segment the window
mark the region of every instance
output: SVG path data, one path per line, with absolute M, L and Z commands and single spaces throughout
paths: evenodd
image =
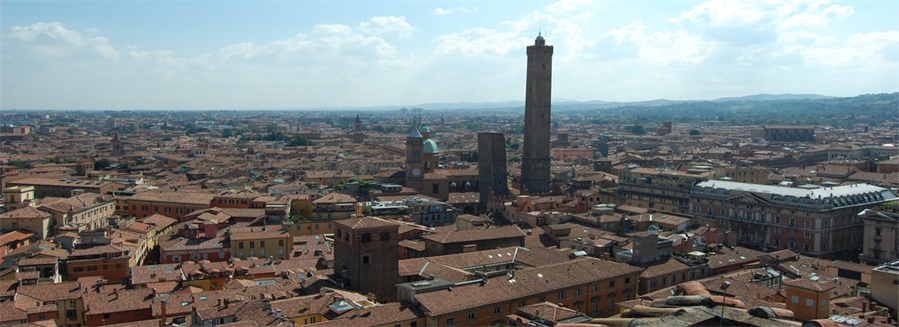
M 526 306 L 526 301 L 520 301 L 519 306 L 519 307 L 523 307 Z
M 362 258 L 362 262 L 363 266 L 368 266 L 370 263 L 370 256 L 368 255 L 363 255 Z
M 615 306 L 616 293 L 610 293 L 608 296 L 608 309 L 606 310 L 614 310 Z
M 255 248 L 255 243 L 256 242 L 253 241 L 249 242 L 249 248 Z
M 629 284 L 630 283 L 630 279 L 631 278 L 627 277 L 625 279 L 625 284 Z
M 558 298 L 559 300 L 563 300 L 565 298 L 564 293 L 564 291 L 558 293 Z
M 67 310 L 66 313 L 66 317 L 70 319 L 73 319 L 77 317 L 77 315 L 76 310 L 72 309 L 74 310 Z
M 412 327 L 417 327 L 417 321 L 412 321 L 409 326 Z
M 502 314 L 501 313 L 501 307 L 495 307 L 494 310 L 494 315 Z
M 83 270 L 83 267 L 74 267 L 73 270 L 75 272 L 83 272 L 84 268 Z
M 97 271 L 97 266 L 88 266 L 87 269 L 89 271 Z
M 279 240 L 278 246 L 281 247 L 285 246 L 284 245 L 284 240 Z
M 390 239 L 390 233 L 385 231 L 380 233 L 380 240 L 383 241 L 389 241 Z
M 178 255 L 174 255 L 176 256 L 172 256 L 172 261 L 175 262 L 179 262 L 181 261 L 181 257 Z
M 468 316 L 468 320 L 472 321 L 476 319 L 476 314 L 474 313 L 469 313 Z
M 103 318 L 105 319 L 109 319 L 110 318 L 110 314 L 106 313 L 107 314 L 103 314 Z
M 438 194 L 440 191 L 440 185 L 438 184 L 432 184 L 432 193 L 434 194 Z
M 806 301 L 806 306 L 814 306 L 814 300 L 810 298 L 807 298 Z
M 611 288 L 615 287 L 615 281 L 610 281 L 609 284 L 609 288 Z
M 450 326 L 454 325 L 454 318 L 447 318 L 446 321 L 446 325 Z
M 795 304 L 798 304 L 799 302 L 799 297 L 797 295 L 793 295 L 791 298 L 791 302 Z
M 371 242 L 371 234 L 369 233 L 363 233 L 361 236 L 361 242 L 366 243 Z
M 576 295 L 581 295 L 581 289 L 579 288 L 577 289 L 576 290 Z
M 265 241 L 260 241 L 260 247 L 263 248 L 265 247 Z

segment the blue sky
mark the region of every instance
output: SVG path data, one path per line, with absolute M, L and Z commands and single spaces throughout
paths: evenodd
M 214 1 L 35 2 L 3 1 L 0 5 L 0 109 L 259 109 L 410 105 L 431 102 L 469 102 L 523 100 L 525 80 L 525 50 L 541 28 L 554 50 L 553 99 L 627 101 L 658 99 L 706 99 L 762 93 L 812 93 L 841 96 L 899 91 L 899 1 L 542 1 L 442 2 L 280 1 L 260 2 Z

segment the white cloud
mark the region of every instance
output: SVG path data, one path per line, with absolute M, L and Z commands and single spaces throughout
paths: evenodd
M 434 9 L 431 14 L 434 15 L 447 15 L 452 13 L 454 11 L 451 9 L 446 9 L 439 7 L 438 7 Z
M 395 36 L 403 38 L 411 35 L 416 29 L 406 21 L 404 16 L 378 16 L 370 19 L 369 21 L 360 23 L 358 27 L 358 31 L 365 34 L 377 36 L 383 36 L 388 37 Z
M 560 14 L 577 13 L 595 2 L 591 0 L 563 0 L 551 4 L 547 6 L 547 11 L 554 13 Z
M 522 34 L 536 23 L 539 13 L 535 12 L 517 21 L 502 21 L 497 28 L 473 28 L 437 37 L 438 44 L 436 51 L 442 54 L 487 55 L 504 55 L 515 49 L 520 49 L 524 45 L 530 43 L 531 39 Z
M 800 13 L 784 20 L 781 25 L 781 28 L 785 29 L 789 29 L 798 27 L 809 26 L 823 27 L 827 26 L 828 22 L 835 19 L 844 19 L 850 16 L 854 13 L 854 8 L 850 6 L 843 6 L 833 5 L 819 11 L 810 7 L 806 12 Z
M 118 59 L 120 55 L 119 51 L 109 44 L 108 38 L 102 37 L 95 37 L 87 38 L 79 32 L 65 28 L 61 22 L 41 22 L 26 26 L 12 26 L 5 38 L 14 42 L 13 46 L 20 45 L 39 55 L 55 57 L 64 57 L 89 53 L 100 56 L 106 59 Z
M 619 29 L 614 29 L 601 37 L 600 48 L 609 50 L 612 56 L 616 51 L 621 59 L 637 58 L 648 63 L 659 64 L 682 63 L 694 64 L 703 61 L 713 52 L 714 45 L 698 36 L 689 34 L 681 30 L 662 32 L 647 33 L 645 24 L 639 21 Z
M 806 44 L 796 41 L 774 54 L 779 56 L 793 54 L 800 54 L 807 64 L 814 66 L 856 66 L 860 63 L 872 63 L 880 65 L 897 62 L 897 47 L 899 47 L 899 31 L 895 31 L 861 33 L 853 34 L 847 37 L 845 42 L 836 42 L 833 38 L 825 37 L 814 38 L 810 44 Z
M 502 56 L 508 54 L 512 51 L 523 51 L 525 46 L 532 45 L 538 31 L 537 24 L 542 24 L 543 32 L 547 39 L 549 44 L 555 44 L 565 48 L 565 52 L 555 57 L 562 60 L 572 59 L 582 55 L 582 50 L 595 42 L 583 36 L 582 29 L 580 25 L 568 19 L 562 19 L 535 11 L 519 19 L 503 21 L 495 28 L 473 28 L 454 33 L 447 34 L 437 37 L 438 45 L 436 51 L 441 54 L 460 54 L 473 56 L 498 55 Z
M 469 8 L 465 6 L 459 6 L 452 8 L 446 8 L 438 7 L 434 9 L 431 13 L 431 15 L 441 16 L 448 15 L 453 13 L 466 14 L 476 12 L 480 10 L 477 7 Z
M 152 63 L 160 67 L 167 68 L 171 68 L 179 70 L 186 70 L 188 67 L 186 60 L 182 58 L 176 58 L 172 50 L 150 50 L 148 51 L 138 50 L 137 46 L 132 45 L 127 47 L 127 55 L 132 59 L 140 63 Z
M 699 34 L 712 39 L 740 46 L 755 44 L 775 42 L 779 37 L 780 33 L 807 27 L 827 27 L 832 21 L 849 17 L 854 13 L 854 8 L 850 6 L 831 5 L 827 6 L 827 1 L 810 2 L 800 1 L 751 1 L 722 0 L 705 2 L 694 7 L 688 11 L 668 21 L 692 33 Z

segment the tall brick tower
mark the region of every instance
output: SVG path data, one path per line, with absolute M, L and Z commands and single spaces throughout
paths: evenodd
M 509 195 L 508 188 L 505 140 L 504 134 L 498 133 L 482 132 L 478 134 L 478 158 L 479 180 L 479 201 L 482 208 L 486 208 L 489 200 L 489 194 L 491 191 L 497 196 L 505 196 Z
M 425 167 L 423 155 L 424 149 L 424 138 L 420 132 L 417 123 L 407 137 L 406 148 L 405 173 L 405 186 L 417 189 L 421 188 L 422 183 L 425 171 Z
M 533 46 L 527 46 L 527 55 L 528 59 L 527 70 L 524 135 L 521 181 L 524 187 L 531 193 L 541 193 L 549 191 L 550 181 L 550 138 L 551 116 L 551 88 L 553 47 L 546 45 L 542 35 L 538 35 Z
M 362 217 L 335 221 L 336 233 L 334 237 L 334 273 L 341 285 L 364 294 L 373 293 L 378 302 L 384 303 L 396 300 L 397 294 L 396 284 L 399 284 L 398 259 L 399 225 L 376 217 Z

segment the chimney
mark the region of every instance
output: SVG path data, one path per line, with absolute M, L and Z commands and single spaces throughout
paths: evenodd
M 160 301 L 161 307 L 161 318 L 159 324 L 160 327 L 164 327 L 166 326 L 167 314 L 167 308 L 166 308 L 168 301 L 164 299 Z

